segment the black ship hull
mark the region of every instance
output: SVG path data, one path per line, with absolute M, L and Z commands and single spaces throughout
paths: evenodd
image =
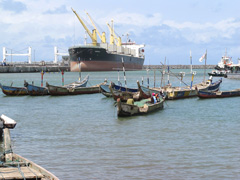
M 80 46 L 78 47 L 73 47 L 69 48 L 70 62 L 70 67 L 73 72 L 79 71 L 79 63 L 81 63 L 81 71 L 107 71 L 122 70 L 123 67 L 122 62 L 123 57 L 125 70 L 141 70 L 144 62 L 144 57 L 135 57 L 131 55 L 120 54 L 116 52 L 107 52 L 105 48 L 90 46 Z

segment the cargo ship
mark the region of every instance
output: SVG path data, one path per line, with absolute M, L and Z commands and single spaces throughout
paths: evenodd
M 92 43 L 88 44 L 86 43 L 83 45 L 69 47 L 70 68 L 72 72 L 83 71 L 109 71 L 122 70 L 124 65 L 125 70 L 141 70 L 145 59 L 144 53 L 144 49 L 145 45 L 143 44 L 137 44 L 127 39 L 127 43 L 122 43 L 120 37 L 116 35 L 113 29 L 113 20 L 111 25 L 107 24 L 110 31 L 110 42 L 107 44 L 106 39 L 105 32 L 103 32 L 101 36 L 96 27 L 88 13 L 87 14 L 89 17 L 95 28 L 91 33 L 82 20 L 74 10 L 72 9 L 75 14 L 92 40 Z M 97 33 L 101 40 L 101 44 L 97 42 Z

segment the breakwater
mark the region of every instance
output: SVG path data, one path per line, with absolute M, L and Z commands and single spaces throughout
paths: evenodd
M 169 65 L 170 69 L 190 69 L 190 66 L 188 65 Z M 145 65 L 144 64 L 143 69 L 148 69 L 146 68 L 153 69 L 163 69 L 163 65 Z M 205 65 L 192 65 L 192 68 L 195 69 L 204 69 L 205 67 Z M 215 69 L 213 68 L 217 65 L 206 65 L 206 69 Z
M 70 67 L 65 65 L 49 64 L 42 65 L 34 64 L 13 64 L 15 65 L 1 66 L 0 67 L 0 73 L 24 73 L 41 72 L 41 71 L 48 72 L 55 72 L 66 71 L 70 71 Z
M 4 66 L 0 66 L 0 73 L 23 73 L 42 72 L 40 71 L 49 72 L 55 72 L 66 71 L 70 71 L 70 66 L 68 65 L 49 64 L 42 64 L 44 65 L 38 64 L 12 64 L 10 65 Z M 190 66 L 188 65 L 169 65 L 170 69 L 190 69 Z M 148 69 L 146 68 L 153 69 L 163 69 L 163 65 L 145 65 L 144 64 L 143 69 Z M 203 69 L 206 67 L 203 65 L 193 65 L 192 68 L 195 69 Z M 206 68 L 209 69 L 215 69 L 213 68 L 217 65 L 207 65 Z

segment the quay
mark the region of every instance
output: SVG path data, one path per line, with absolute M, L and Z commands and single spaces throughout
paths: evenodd
M 27 63 L 14 63 L 8 64 L 5 66 L 0 66 L 0 73 L 26 73 L 39 72 L 43 71 L 44 72 L 57 72 L 66 71 L 70 71 L 70 67 L 68 64 L 64 64 L 48 63 L 42 62 L 40 63 L 29 64 Z
M 40 63 L 36 63 L 32 64 L 26 63 L 14 63 L 8 64 L 5 66 L 0 66 L 0 73 L 25 73 L 42 72 L 40 71 L 48 72 L 52 72 L 71 71 L 69 64 L 65 64 L 47 63 L 44 62 Z M 143 65 L 143 70 L 148 69 L 146 68 L 153 69 L 163 69 L 163 65 Z M 189 65 L 169 65 L 170 69 L 188 69 L 190 68 Z M 193 65 L 192 68 L 195 69 L 204 69 L 204 65 Z M 206 69 L 215 69 L 213 68 L 217 65 L 207 65 Z

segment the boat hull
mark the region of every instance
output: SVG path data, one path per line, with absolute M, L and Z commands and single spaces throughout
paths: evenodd
M 2 89 L 2 91 L 5 95 L 10 96 L 17 96 L 28 95 L 28 92 L 26 87 L 16 87 L 8 86 L 0 85 Z
M 151 101 L 151 99 L 145 99 L 139 102 L 143 102 L 145 104 L 142 106 L 140 106 L 133 104 L 122 103 L 120 99 L 118 99 L 117 102 L 117 108 L 118 116 L 121 117 L 131 116 L 138 115 L 145 115 L 152 112 L 163 109 L 164 105 L 163 106 L 164 100 L 163 98 L 160 102 L 154 103 L 156 104 L 149 103 L 146 101 Z
M 109 71 L 122 70 L 123 66 L 122 63 L 122 59 L 124 60 L 124 64 L 125 70 L 141 70 L 144 62 L 144 57 L 137 57 L 130 55 L 119 54 L 116 52 L 107 52 L 105 48 L 88 46 L 78 46 L 80 47 L 75 47 L 69 48 L 70 64 L 70 68 L 72 72 L 78 72 L 81 68 L 81 71 Z M 81 62 L 81 66 L 80 67 L 79 62 Z

